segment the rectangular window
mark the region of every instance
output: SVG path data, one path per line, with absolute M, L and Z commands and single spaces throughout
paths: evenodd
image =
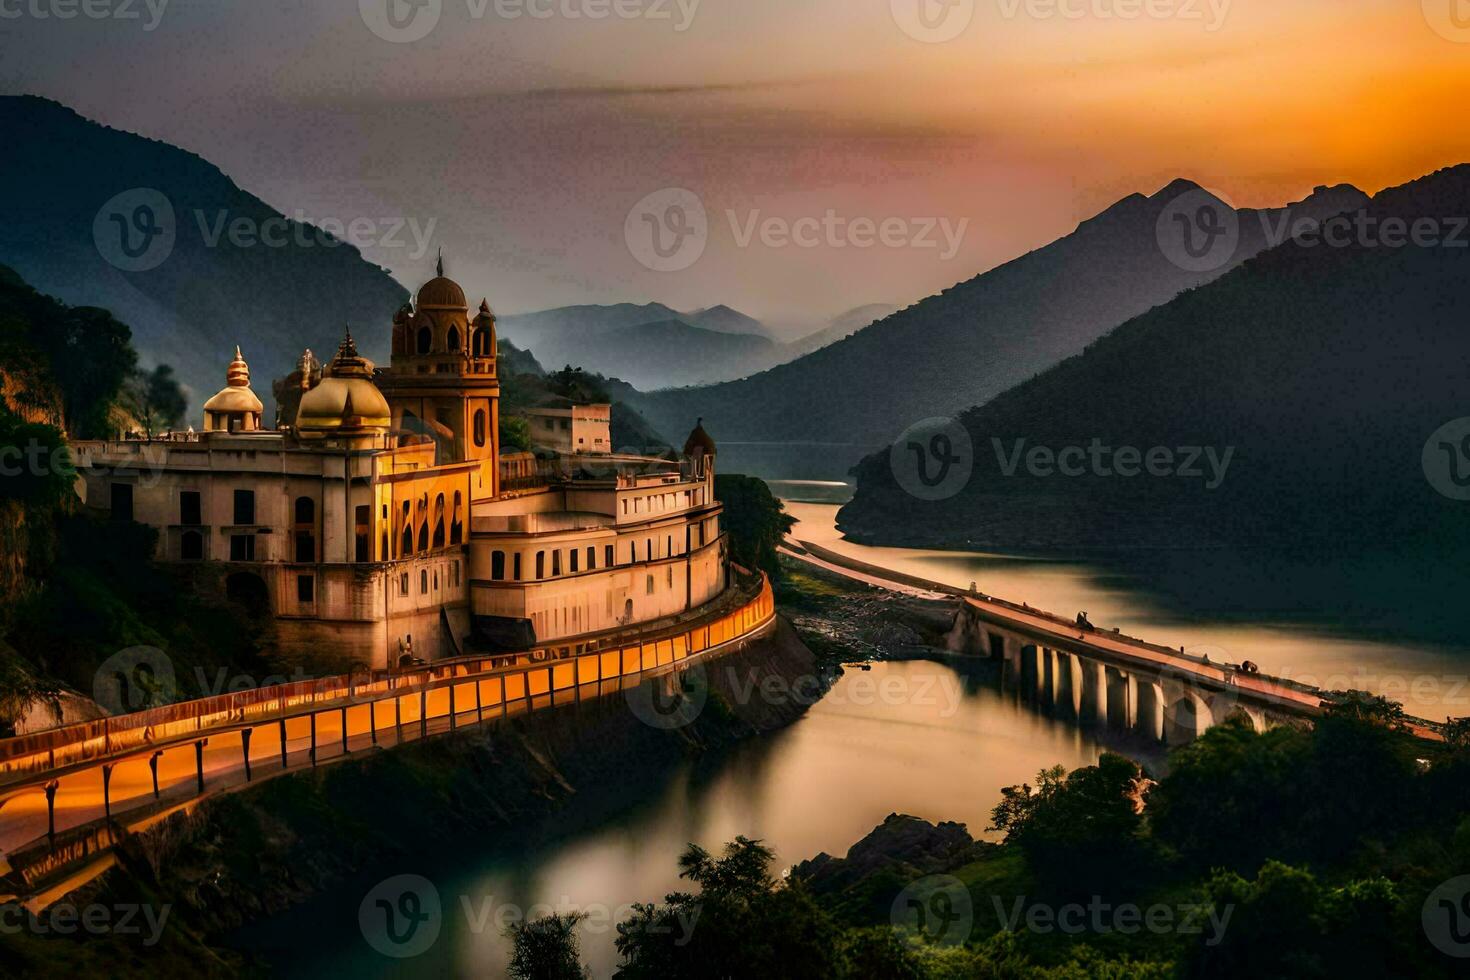
M 513 556 L 513 579 L 516 581 L 522 581 L 522 555 L 516 552 Z
M 133 485 L 122 483 L 112 483 L 110 487 L 110 516 L 112 520 L 121 521 L 131 521 L 133 517 Z
M 558 577 L 562 574 L 561 553 L 559 549 L 552 552 L 552 577 Z
M 537 581 L 545 578 L 545 551 L 536 553 L 535 572 L 535 577 Z
M 615 546 L 611 545 L 606 545 L 604 551 L 604 563 L 605 567 L 613 567 L 615 564 Z
M 197 491 L 180 491 L 180 524 L 187 526 L 197 526 L 202 525 L 201 493 Z
M 420 591 L 421 594 L 428 594 L 429 588 L 428 570 L 421 570 Z
M 302 575 L 297 577 L 297 594 L 299 603 L 312 603 L 314 600 L 314 576 L 310 575 Z
M 576 575 L 579 571 L 579 563 L 580 553 L 577 548 L 572 548 L 569 555 L 570 563 L 570 572 Z
M 655 588 L 655 580 L 652 575 L 648 575 L 646 579 L 646 594 L 650 596 L 654 594 Z
M 460 564 L 457 560 L 451 563 L 451 586 L 457 589 L 460 585 Z
M 230 540 L 230 547 L 231 561 L 253 561 L 255 557 L 255 535 L 233 535 Z
M 409 575 L 406 571 L 400 574 L 399 587 L 400 595 L 405 596 L 409 595 Z
M 235 490 L 233 495 L 234 505 L 234 518 L 233 523 L 237 526 L 247 526 L 256 524 L 255 495 L 253 490 Z
M 587 571 L 595 570 L 596 564 L 596 551 L 595 547 L 589 546 L 586 550 Z
M 505 553 L 501 551 L 494 551 L 492 554 L 492 563 L 491 576 L 493 581 L 503 581 L 505 578 Z

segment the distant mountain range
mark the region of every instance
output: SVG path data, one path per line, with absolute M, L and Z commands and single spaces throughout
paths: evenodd
M 146 362 L 170 362 L 191 392 L 191 418 L 198 420 L 201 402 L 224 385 L 224 372 L 237 343 L 255 374 L 255 388 L 272 416 L 270 379 L 287 376 L 304 347 L 324 356 L 335 350 L 347 323 L 370 358 L 386 360 L 391 315 L 409 296 L 384 270 L 363 260 L 356 248 L 286 219 L 198 156 L 167 144 L 101 126 L 52 101 L 22 95 L 0 98 L 0 126 L 8 145 L 0 160 L 0 259 L 40 291 L 75 305 L 106 308 L 133 329 L 133 341 Z
M 900 447 L 897 469 L 887 450 L 870 456 L 859 466 L 856 498 L 841 511 L 840 526 L 858 539 L 894 543 L 1026 550 L 1175 548 L 1194 544 L 1332 553 L 1399 552 L 1436 548 L 1452 556 L 1436 575 L 1403 578 L 1419 590 L 1465 582 L 1461 548 L 1470 540 L 1470 505 L 1453 495 L 1470 496 L 1470 421 L 1451 432 L 1441 427 L 1470 415 L 1470 167 L 1462 165 L 1379 193 L 1360 210 L 1333 223 L 1335 237 L 1289 239 L 1220 277 L 1122 324 L 1081 353 L 961 415 L 973 448 L 974 472 L 952 496 L 928 502 L 899 485 L 911 447 Z M 1068 476 L 1016 454 L 1041 448 L 1051 453 L 1096 444 L 1109 448 L 1100 465 L 1073 452 Z M 1148 474 L 1148 454 L 1160 446 L 1159 470 L 1182 468 L 1188 446 L 1230 461 L 1224 472 L 1193 450 L 1198 476 Z M 1118 475 L 1117 447 L 1131 447 L 1144 460 L 1127 460 L 1128 475 Z M 1340 571 L 1318 563 L 1316 581 L 1332 581 Z M 1421 243 L 1406 242 L 1402 229 L 1425 229 Z M 933 449 L 921 440 L 916 458 Z
M 1167 230 L 1181 201 L 1194 205 L 1215 201 L 1222 221 L 1231 211 L 1188 181 L 1176 181 L 1149 197 L 1134 193 L 1080 226 L 1072 234 L 894 314 L 852 336 L 749 378 L 708 387 L 651 393 L 638 399 L 638 407 L 659 429 L 671 431 L 700 415 L 715 438 L 723 442 L 787 442 L 819 444 L 802 452 L 801 471 L 786 475 L 833 476 L 926 417 L 951 415 L 986 400 L 1077 353 L 1118 324 L 1220 276 L 1266 248 L 1285 221 L 1325 217 L 1363 205 L 1368 198 L 1352 187 L 1322 188 L 1288 209 L 1234 211 L 1239 238 L 1210 268 L 1199 268 L 1186 255 L 1171 255 L 1161 245 L 1161 228 Z
M 788 344 L 773 341 L 773 332 L 758 320 L 724 305 L 684 314 L 660 303 L 567 307 L 502 317 L 498 322 L 501 333 L 532 352 L 545 367 L 580 366 L 620 379 L 643 391 L 714 383 L 751 375 L 810 352 L 849 335 L 881 318 L 887 307 L 865 307 L 842 315 L 826 328 Z

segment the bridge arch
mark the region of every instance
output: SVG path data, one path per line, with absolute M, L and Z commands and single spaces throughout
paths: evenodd
M 1214 725 L 1214 717 L 1208 700 L 1198 692 L 1193 690 L 1185 690 L 1170 703 L 1166 712 L 1167 729 L 1166 734 L 1167 741 L 1172 745 L 1190 741 L 1198 737 Z

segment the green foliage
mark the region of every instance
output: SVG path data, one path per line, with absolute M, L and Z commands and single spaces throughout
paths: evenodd
M 1035 790 L 1027 785 L 1007 788 L 992 814 L 994 829 L 1006 832 L 1006 843 L 1020 846 L 1042 886 L 1056 893 L 1102 894 L 1114 886 L 1121 875 L 1134 882 L 1147 875 L 1148 851 L 1142 836 L 1143 822 L 1136 804 L 1144 776 L 1136 764 L 1121 756 L 1106 752 L 1097 765 L 1067 772 L 1060 766 L 1040 772 Z
M 0 403 L 0 500 L 15 500 L 33 510 L 34 516 L 43 517 L 45 511 L 73 498 L 75 470 L 71 456 L 62 433 L 53 426 L 26 422 Z
M 1372 978 L 1397 975 L 1403 962 L 1394 937 L 1398 900 L 1393 883 L 1381 878 L 1355 880 L 1335 889 L 1323 886 L 1309 870 L 1269 860 L 1252 882 L 1226 870 L 1213 875 L 1206 888 L 1208 899 L 1219 917 L 1229 916 L 1225 930 L 1215 946 L 1207 944 L 1217 938 L 1207 932 L 1189 951 L 1190 975 L 1209 978 L 1256 976 L 1316 978 Z
M 575 931 L 577 925 L 586 917 L 585 913 L 552 914 L 539 919 L 509 924 L 504 933 L 513 942 L 513 952 L 506 974 L 513 980 L 582 980 L 590 974 L 580 963 L 580 946 Z
M 780 578 L 781 571 L 776 549 L 795 522 L 784 510 L 782 503 L 770 491 L 769 486 L 762 480 L 748 476 L 716 474 L 715 496 L 725 507 L 721 525 L 730 537 L 731 554 L 735 561 L 748 568 L 764 570 L 773 580 Z
M 1329 716 L 1348 718 L 1380 725 L 1396 730 L 1402 729 L 1405 719 L 1403 705 L 1386 697 L 1356 690 L 1330 692 L 1326 697 L 1325 710 Z
M 1461 750 L 1470 748 L 1470 716 L 1450 721 L 1445 727 L 1444 736 L 1446 743 L 1452 747 Z
M 525 417 L 501 413 L 499 423 L 499 443 L 501 452 L 530 452 L 533 446 L 529 421 Z
M 634 905 L 634 915 L 618 926 L 617 948 L 624 961 L 617 974 L 620 978 L 773 977 L 822 977 L 838 975 L 837 927 L 800 886 L 779 883 L 770 872 L 773 852 L 759 842 L 738 836 L 718 859 L 693 844 L 680 859 L 681 876 L 699 886 L 699 894 L 669 894 L 663 905 Z

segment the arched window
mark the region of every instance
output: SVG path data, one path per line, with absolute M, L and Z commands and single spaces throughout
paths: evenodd
M 447 335 L 447 347 L 450 353 L 456 353 L 462 351 L 459 332 L 456 327 L 451 326 Z
M 476 411 L 473 420 L 473 434 L 476 447 L 482 447 L 486 444 L 487 426 L 487 419 L 486 412 L 482 409 Z
M 190 561 L 203 559 L 203 537 L 198 531 L 187 531 L 182 535 L 181 544 L 181 559 Z
M 315 502 L 309 497 L 300 497 L 295 502 L 295 521 L 298 525 L 303 524 L 314 524 Z
M 490 345 L 490 330 L 482 328 L 474 331 L 472 335 L 472 347 L 474 356 L 479 357 L 487 357 L 491 356 Z
M 420 526 L 418 541 L 418 550 L 425 553 L 429 547 L 429 527 L 426 519 Z
M 455 491 L 453 499 L 453 511 L 451 517 L 451 544 L 462 544 L 463 536 L 462 503 L 462 495 L 460 491 Z
M 400 558 L 410 556 L 413 551 L 413 535 L 411 526 L 405 525 L 402 535 Z
M 432 345 L 432 331 L 427 327 L 423 327 L 418 331 L 416 342 L 418 354 L 426 354 L 430 353 Z
M 441 493 L 436 499 L 434 513 L 433 547 L 437 549 L 445 546 L 445 498 Z

